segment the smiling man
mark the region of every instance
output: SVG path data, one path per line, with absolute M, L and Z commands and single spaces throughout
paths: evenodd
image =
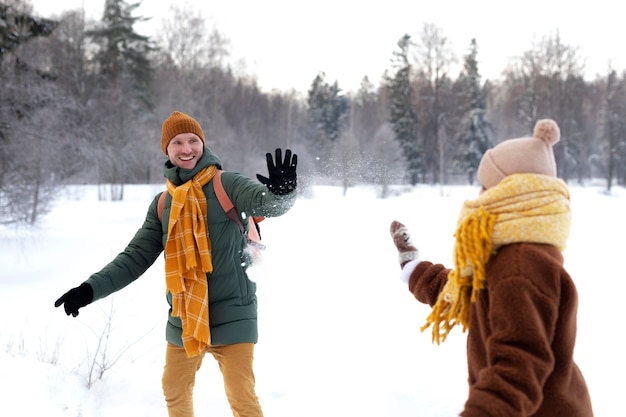
M 56 308 L 63 304 L 66 314 L 76 317 L 80 308 L 120 290 L 138 278 L 151 266 L 161 253 L 165 252 L 165 279 L 167 298 L 170 306 L 166 331 L 165 365 L 162 380 L 164 395 L 170 417 L 190 417 L 194 416 L 193 391 L 196 373 L 207 351 L 215 358 L 223 375 L 225 391 L 234 417 L 262 417 L 263 413 L 256 394 L 253 367 L 254 345 L 258 339 L 256 284 L 248 279 L 246 271 L 252 260 L 246 248 L 247 243 L 237 224 L 229 218 L 218 201 L 212 180 L 217 171 L 222 169 L 222 162 L 206 145 L 201 125 L 191 116 L 175 111 L 162 123 L 161 149 L 168 158 L 163 167 L 167 188 L 160 221 L 158 204 L 160 194 L 153 199 L 144 222 L 124 251 L 100 271 L 92 275 L 78 287 L 71 289 L 55 302 Z M 257 175 L 258 182 L 233 171 L 224 171 L 221 176 L 223 188 L 240 215 L 240 219 L 247 231 L 250 216 L 276 217 L 286 213 L 294 204 L 296 197 L 296 176 L 297 156 L 287 149 L 283 161 L 281 149 L 275 149 L 275 162 L 270 153 L 266 154 L 269 177 Z
M 203 154 L 205 137 L 199 123 L 189 116 L 180 112 L 174 111 L 169 118 L 164 121 L 162 128 L 161 146 L 163 153 L 169 157 L 169 161 L 174 166 L 185 169 L 193 169 Z
M 186 169 L 193 169 L 198 159 L 202 156 L 204 145 L 203 141 L 194 133 L 183 133 L 175 136 L 167 147 L 167 153 L 170 157 L 172 164 L 178 167 Z

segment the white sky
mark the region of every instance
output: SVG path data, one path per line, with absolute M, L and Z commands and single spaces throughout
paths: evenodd
M 337 80 L 344 91 L 356 91 L 364 74 L 377 84 L 387 66 L 398 41 L 406 32 L 417 40 L 424 23 L 432 23 L 441 28 L 459 57 L 465 54 L 472 38 L 476 38 L 479 48 L 480 69 L 484 79 L 497 78 L 511 57 L 520 55 L 531 47 L 532 41 L 559 31 L 563 43 L 580 48 L 582 57 L 586 59 L 587 76 L 605 75 L 610 62 L 618 72 L 626 68 L 626 62 L 620 43 L 626 36 L 626 26 L 613 1 L 575 2 L 560 0 L 531 0 L 507 4 L 498 1 L 480 0 L 470 1 L 458 0 L 421 1 L 393 0 L 377 1 L 317 0 L 309 5 L 291 0 L 240 0 L 236 1 L 187 0 L 187 4 L 203 10 L 203 15 L 231 40 L 232 58 L 238 62 L 245 61 L 248 73 L 257 74 L 260 86 L 264 89 L 297 90 L 305 93 L 318 72 L 325 71 L 327 83 Z M 46 17 L 64 10 L 81 7 L 84 2 L 88 16 L 100 19 L 105 0 L 31 0 L 36 12 Z M 139 30 L 147 35 L 161 24 L 172 0 L 143 0 L 136 15 L 153 18 L 151 25 Z

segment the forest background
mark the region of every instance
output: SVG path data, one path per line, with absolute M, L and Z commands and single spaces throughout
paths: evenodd
M 609 67 L 604 75 L 585 80 L 585 64 L 578 47 L 563 42 L 557 29 L 530 43 L 529 49 L 512 58 L 498 79 L 482 80 L 479 64 L 479 44 L 470 39 L 465 56 L 456 56 L 441 28 L 431 22 L 416 30 L 417 36 L 399 33 L 396 45 L 389 45 L 389 68 L 375 81 L 364 76 L 357 91 L 344 91 L 337 81 L 327 80 L 323 71 L 312 75 L 309 91 L 262 91 L 253 74 L 232 67 L 229 62 L 229 39 L 195 11 L 175 3 L 154 38 L 137 33 L 136 26 L 148 18 L 135 14 L 138 4 L 119 0 L 105 0 L 101 20 L 86 19 L 84 9 L 68 10 L 53 19 L 37 16 L 28 0 L 2 0 L 0 4 L 0 224 L 33 223 L 50 209 L 60 188 L 72 184 L 98 184 L 100 199 L 123 200 L 125 184 L 163 183 L 162 163 L 166 160 L 158 145 L 161 123 L 174 109 L 193 115 L 202 125 L 208 144 L 223 160 L 225 169 L 238 171 L 250 176 L 266 170 L 264 154 L 278 147 L 294 149 L 299 155 L 299 177 L 304 193 L 310 184 L 342 185 L 345 189 L 363 183 L 380 184 L 380 196 L 385 197 L 390 184 L 473 184 L 478 163 L 485 150 L 504 139 L 530 134 L 538 118 L 555 118 L 561 129 L 561 140 L 555 147 L 559 178 L 580 183 L 593 178 L 603 178 L 609 191 L 614 183 L 626 185 L 626 73 Z

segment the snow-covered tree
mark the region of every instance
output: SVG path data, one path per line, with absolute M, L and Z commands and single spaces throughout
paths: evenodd
M 418 132 L 419 120 L 413 108 L 413 92 L 411 84 L 411 65 L 408 57 L 411 44 L 410 35 L 406 34 L 397 43 L 399 50 L 393 51 L 392 64 L 394 73 L 386 77 L 386 85 L 388 90 L 389 108 L 389 122 L 397 140 L 400 144 L 402 151 L 407 163 L 409 180 L 412 185 L 417 184 L 420 176 L 423 172 L 423 162 L 420 145 L 418 141 Z
M 51 80 L 51 74 L 30 60 L 28 55 L 20 53 L 25 46 L 43 37 L 48 37 L 56 28 L 58 22 L 39 18 L 32 14 L 30 6 L 25 2 L 17 0 L 0 4 L 0 223 L 35 223 L 39 216 L 45 213 L 54 197 L 55 176 L 59 171 L 58 148 L 56 138 L 47 138 L 45 134 L 51 130 L 47 118 L 42 116 L 55 108 L 56 95 Z M 24 145 L 28 144 L 29 151 L 24 151 Z
M 345 127 L 345 120 L 348 115 L 349 105 L 347 98 L 342 93 L 337 81 L 332 84 L 328 84 L 325 80 L 325 73 L 320 73 L 315 78 L 308 93 L 308 97 L 309 113 L 316 128 L 323 132 L 326 138 L 333 142 L 341 135 L 342 131 Z
M 481 159 L 485 151 L 493 146 L 493 127 L 486 117 L 484 95 L 481 83 L 481 78 L 478 67 L 478 47 L 475 39 L 472 39 L 469 52 L 465 57 L 463 70 L 458 81 L 462 85 L 464 94 L 464 105 L 456 140 L 458 145 L 454 160 L 454 166 L 461 172 L 467 174 L 469 183 L 473 184 L 475 174 Z
M 155 49 L 149 39 L 135 31 L 134 25 L 147 18 L 133 16 L 134 11 L 141 3 L 128 4 L 123 0 L 106 0 L 102 19 L 99 26 L 86 33 L 97 47 L 92 63 L 98 88 L 93 105 L 92 110 L 98 112 L 97 122 L 99 128 L 109 132 L 93 144 L 99 151 L 99 157 L 94 160 L 96 172 L 100 183 L 104 186 L 110 186 L 110 199 L 115 200 L 123 199 L 123 187 L 128 177 L 128 172 L 133 170 L 144 155 L 143 149 L 150 145 L 150 140 L 135 121 L 150 117 L 150 112 L 153 106 L 150 87 L 154 72 L 149 53 Z

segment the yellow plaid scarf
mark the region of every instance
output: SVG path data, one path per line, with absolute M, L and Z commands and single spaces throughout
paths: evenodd
M 168 235 L 165 247 L 165 275 L 167 291 L 172 293 L 172 315 L 180 318 L 182 322 L 182 336 L 184 347 L 189 357 L 198 355 L 205 350 L 210 341 L 208 305 L 208 283 L 206 274 L 212 272 L 211 246 L 206 221 L 207 210 L 205 196 L 202 189 L 213 177 L 218 170 L 214 165 L 200 171 L 194 178 L 179 186 L 175 186 L 171 181 L 167 180 L 167 190 L 172 196 L 172 201 L 168 226 Z
M 465 202 L 460 214 L 455 234 L 454 269 L 448 274 L 448 280 L 421 331 L 433 325 L 432 333 L 433 341 L 438 343 L 443 342 L 454 325 L 461 324 L 464 332 L 468 326 L 470 305 L 476 298 L 476 293 L 486 285 L 485 266 L 489 259 L 501 246 L 518 242 L 529 242 L 551 244 L 564 251 L 569 233 L 571 216 L 569 204 L 570 199 L 568 187 L 562 180 L 549 176 L 533 174 L 516 174 L 507 177 L 497 186 L 482 193 L 478 199 Z

